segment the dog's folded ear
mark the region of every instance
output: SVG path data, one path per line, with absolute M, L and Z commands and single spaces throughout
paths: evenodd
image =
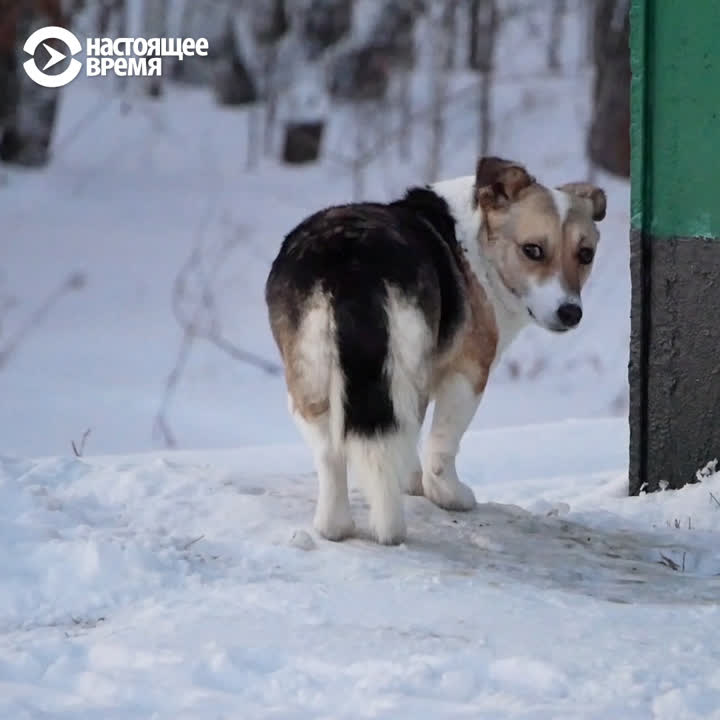
M 605 218 L 607 204 L 605 192 L 600 188 L 588 182 L 574 182 L 564 184 L 557 189 L 588 200 L 590 204 L 592 213 L 592 217 L 594 221 L 601 221 Z
M 515 162 L 496 157 L 484 157 L 478 160 L 475 184 L 476 200 L 482 207 L 502 207 L 514 201 L 520 192 L 534 183 L 536 179 L 530 175 L 523 166 Z

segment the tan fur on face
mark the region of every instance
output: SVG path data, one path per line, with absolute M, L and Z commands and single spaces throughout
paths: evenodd
M 551 277 L 558 277 L 569 292 L 578 293 L 587 278 L 591 265 L 582 265 L 577 258 L 580 246 L 595 249 L 599 237 L 591 216 L 591 207 L 585 199 L 565 192 L 564 201 L 568 206 L 567 214 L 562 218 L 558 211 L 558 205 L 551 191 L 536 183 L 521 191 L 515 202 L 506 207 L 497 208 L 493 207 L 485 209 L 486 233 L 483 238 L 485 252 L 492 261 L 507 288 L 516 295 L 523 296 L 532 283 L 541 284 Z M 537 244 L 544 249 L 545 259 L 539 262 L 529 258 L 523 253 L 522 246 L 527 243 Z

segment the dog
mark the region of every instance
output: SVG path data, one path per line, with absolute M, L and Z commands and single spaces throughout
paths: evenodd
M 556 333 L 576 328 L 582 317 L 581 290 L 590 273 L 599 237 L 596 223 L 606 215 L 606 195 L 590 183 L 570 183 L 553 190 L 537 182 L 521 164 L 494 156 L 479 159 L 475 174 L 408 190 L 403 198 L 389 203 L 357 203 L 327 208 L 307 218 L 285 237 L 265 285 L 271 331 L 283 360 L 290 412 L 313 453 L 319 488 L 313 527 L 328 540 L 341 540 L 354 534 L 347 484 L 348 465 L 361 481 L 370 506 L 370 530 L 379 544 L 399 544 L 407 538 L 402 493 L 422 495 L 445 510 L 471 510 L 476 503 L 472 490 L 458 479 L 455 462 L 461 439 L 473 418 L 493 367 L 520 330 L 531 322 Z M 417 449 L 421 426 L 430 400 L 436 404 L 421 465 Z

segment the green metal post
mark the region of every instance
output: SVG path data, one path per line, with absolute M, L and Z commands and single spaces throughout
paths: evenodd
M 632 279 L 632 327 L 630 361 L 630 494 L 657 489 L 665 483 L 674 489 L 694 480 L 696 469 L 720 455 L 720 204 L 720 3 L 715 0 L 631 0 L 632 129 L 631 271 Z

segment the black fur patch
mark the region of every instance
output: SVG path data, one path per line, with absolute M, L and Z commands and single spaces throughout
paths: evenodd
M 368 436 L 393 429 L 397 425 L 390 394 L 390 382 L 386 370 L 389 342 L 386 310 L 388 285 L 397 289 L 402 296 L 419 307 L 435 334 L 437 350 L 443 350 L 464 320 L 464 280 L 459 264 L 462 251 L 455 236 L 455 222 L 444 199 L 429 189 L 418 188 L 409 191 L 404 198 L 390 204 L 362 203 L 334 207 L 318 212 L 304 221 L 285 238 L 266 285 L 266 298 L 272 319 L 282 313 L 296 329 L 302 315 L 303 305 L 317 287 L 332 298 L 340 362 L 345 381 L 345 432 Z

